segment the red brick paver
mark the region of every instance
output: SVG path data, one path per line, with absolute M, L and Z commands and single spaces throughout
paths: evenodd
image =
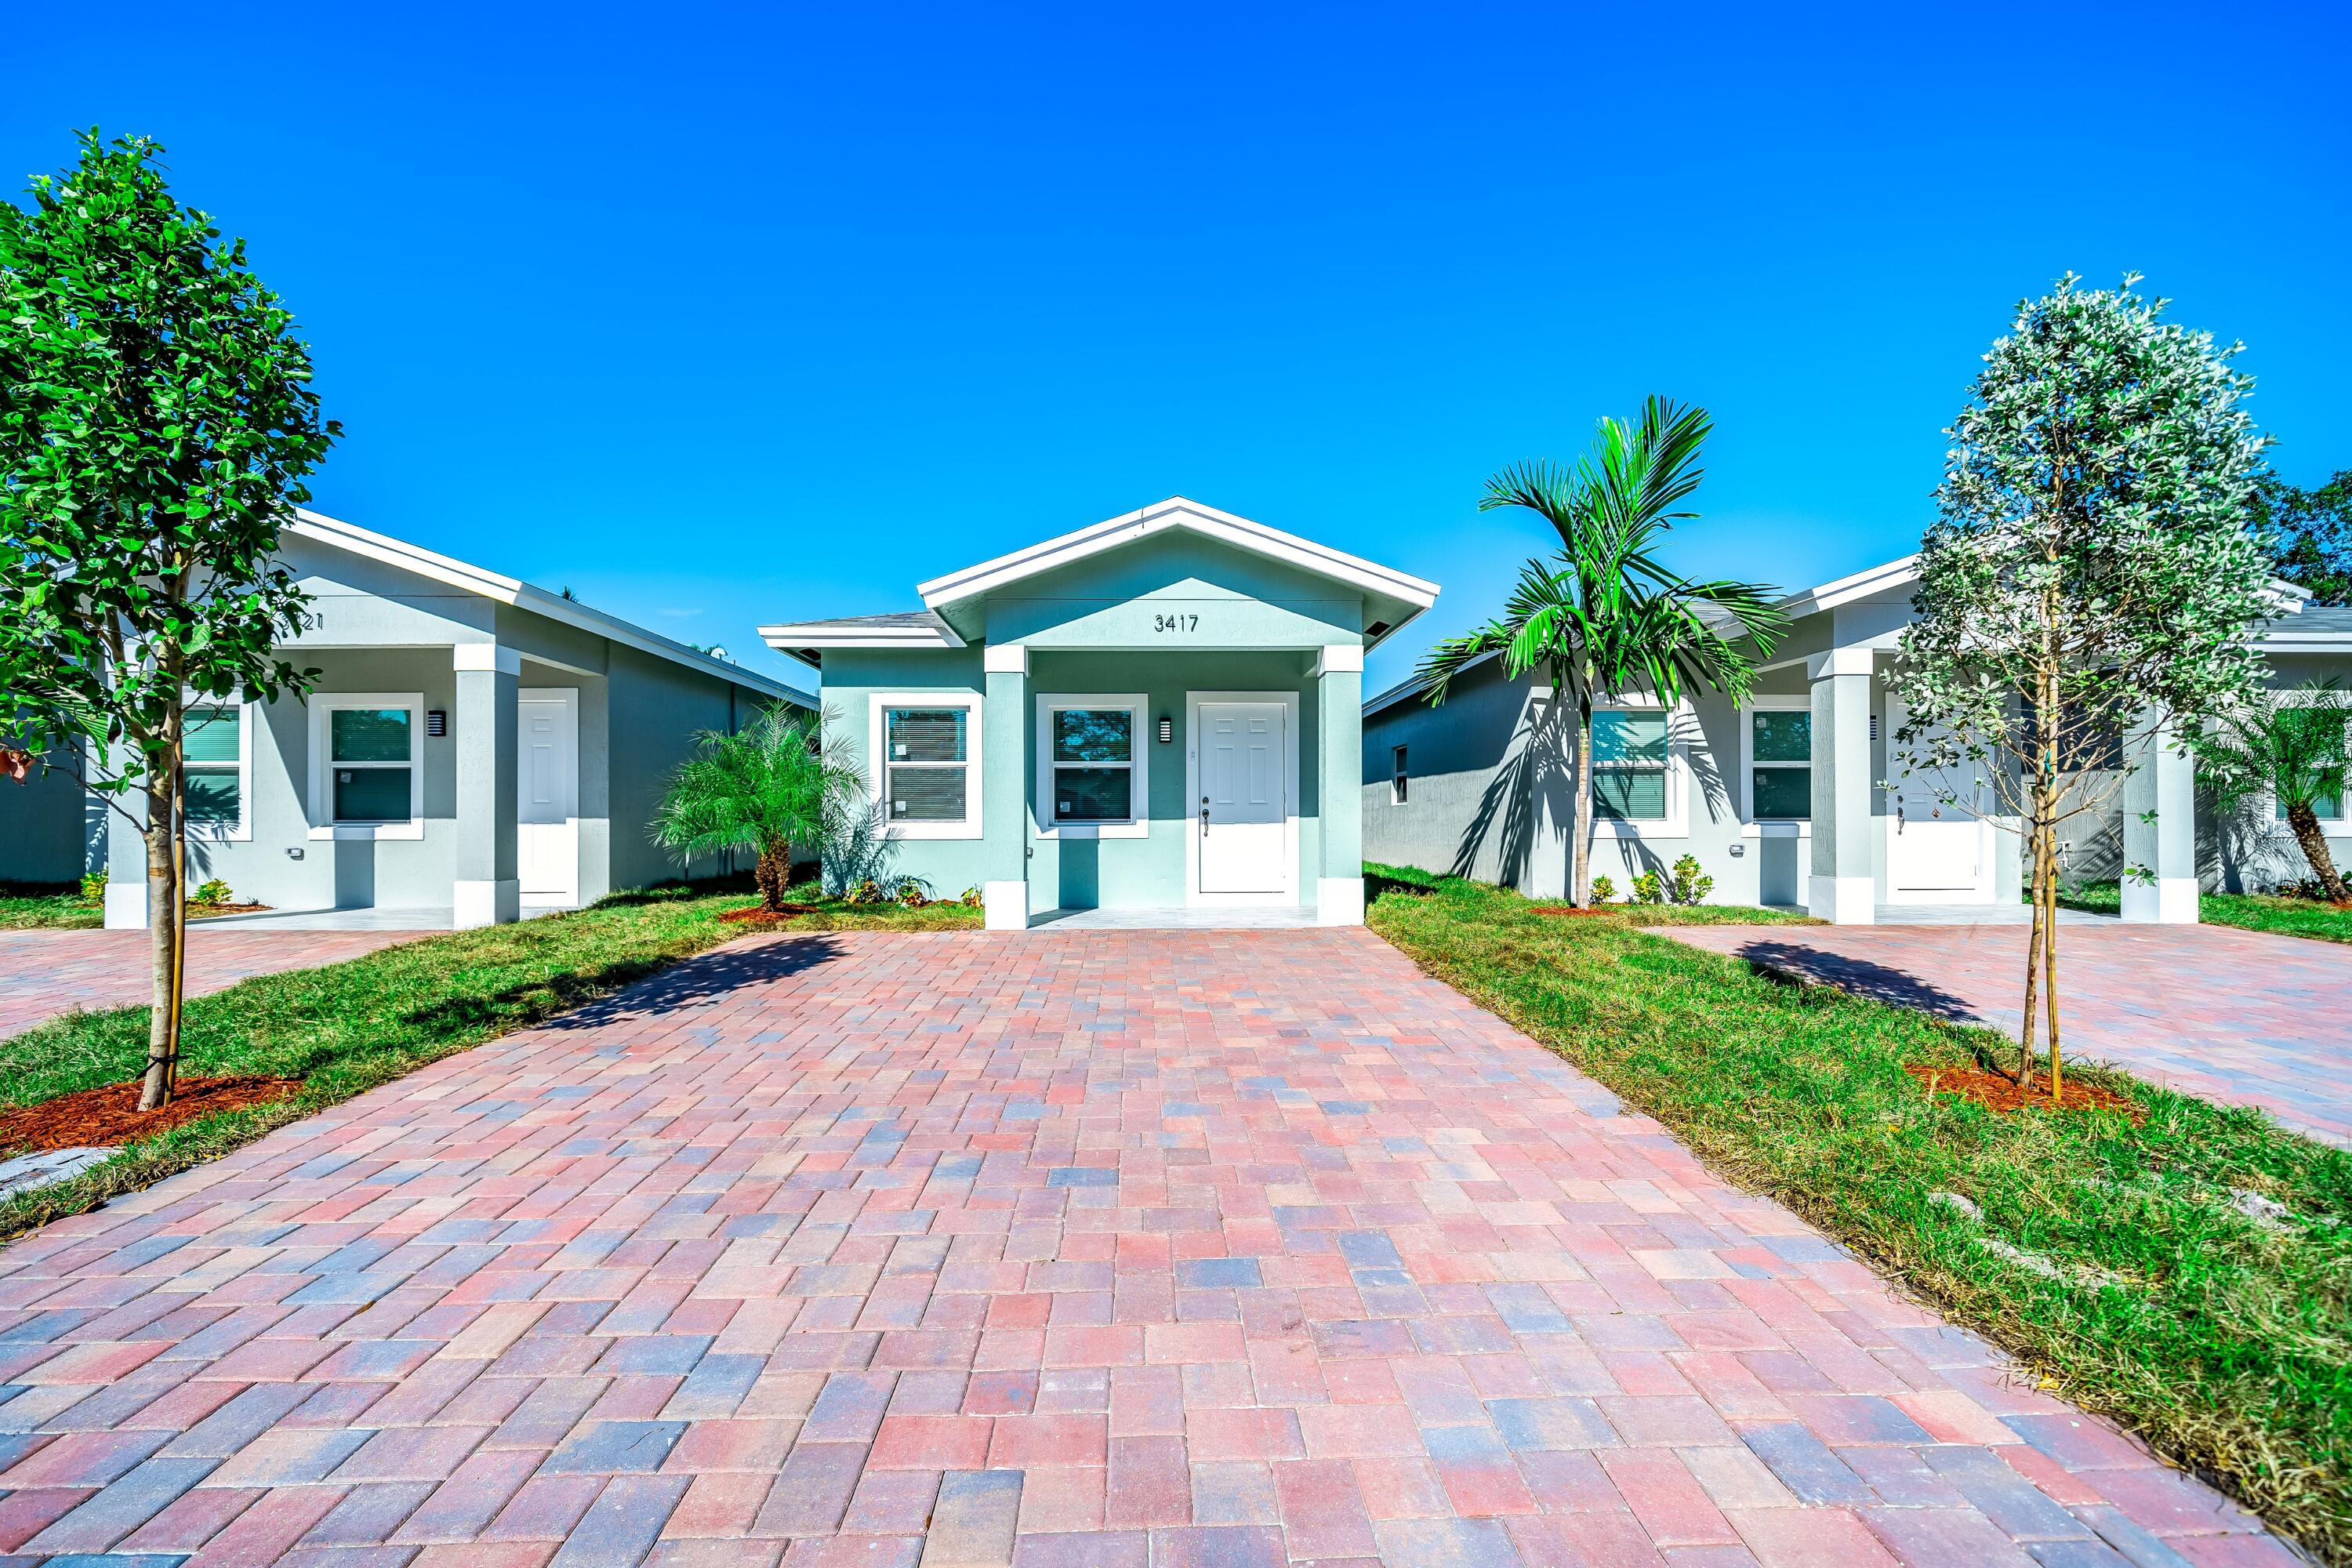
M 2329 1142 L 2352 1144 L 2352 946 L 2214 926 L 2161 927 L 2116 923 L 2059 926 L 2062 1044 L 2075 1056 L 2113 1063 L 2153 1082 L 2219 1101 L 2260 1107 L 2291 1126 Z M 1682 941 L 1958 1020 L 1982 1023 L 2014 1036 L 2021 1024 L 2027 926 L 1806 927 L 1661 927 Z
M 191 1553 L 210 1562 L 952 1565 L 1421 1564 L 2286 1563 L 2256 1523 L 2097 1421 L 2009 1381 L 1992 1351 L 1914 1306 L 1780 1206 L 1724 1186 L 1659 1128 L 1360 931 L 1232 933 L 850 934 L 759 940 L 707 955 L 583 1014 L 449 1059 L 154 1188 L 0 1251 L 0 1552 Z
M 64 1013 L 146 1005 L 152 997 L 152 938 L 145 931 L 87 930 L 70 931 L 0 931 L 0 1038 Z M 250 976 L 341 962 L 425 934 L 417 932 L 210 930 L 195 924 L 187 933 L 187 995 L 218 991 Z

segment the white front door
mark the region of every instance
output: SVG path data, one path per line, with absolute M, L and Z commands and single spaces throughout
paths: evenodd
M 1980 763 L 1963 763 L 1945 770 L 1916 769 L 1905 775 L 1900 760 L 1889 758 L 1895 771 L 1894 814 L 1888 824 L 1887 892 L 1891 902 L 1979 902 L 1992 898 L 1995 829 L 1981 815 L 1990 807 L 1990 786 Z M 1889 737 L 1898 732 L 1906 716 L 1899 700 L 1890 694 L 1885 720 Z
M 579 901 L 579 812 L 578 696 L 576 689 L 524 689 L 518 697 L 519 737 L 518 869 L 522 900 L 538 904 L 570 906 Z
M 1280 703 L 1203 701 L 1197 708 L 1200 797 L 1194 804 L 1195 832 L 1198 837 L 1198 891 L 1209 894 L 1282 894 L 1289 886 L 1287 864 L 1288 738 L 1286 733 L 1286 706 Z

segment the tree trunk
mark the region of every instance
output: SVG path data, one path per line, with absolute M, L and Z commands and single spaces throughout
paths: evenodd
M 2044 821 L 2038 829 L 2043 844 L 2042 857 L 2045 869 L 2041 898 L 2043 911 L 2042 920 L 2042 960 L 2046 997 L 2048 1055 L 2053 1104 L 2063 1104 L 2063 1076 L 2056 969 L 2057 943 L 2055 930 L 2057 920 L 2054 838 L 2054 824 Z
M 2042 858 L 2042 846 L 2039 825 L 2042 808 L 2037 793 L 2033 806 L 2036 826 L 2032 831 L 2029 858 L 2032 898 L 2032 920 L 2020 1045 L 2021 1050 L 2018 1081 L 2021 1089 L 2030 1089 L 2032 1077 L 2032 1047 L 2036 1032 L 2041 969 L 2043 911 L 2042 890 L 2049 871 Z
M 789 883 L 789 845 L 762 847 L 756 865 L 754 874 L 763 910 L 771 913 L 782 912 L 783 894 Z
M 149 1049 L 140 1100 L 141 1110 L 152 1110 L 169 1103 L 176 1079 L 180 997 L 182 994 L 180 908 L 184 899 L 173 784 L 167 769 L 151 763 L 147 789 L 147 825 L 143 834 L 147 860 L 148 898 L 152 969 Z
M 2352 900 L 2352 894 L 2335 864 L 2320 823 L 2311 804 L 2290 805 L 2286 812 L 2288 823 L 2326 896 L 2330 901 L 2340 903 Z
M 1570 903 L 1577 908 L 1591 908 L 1590 874 L 1591 847 L 1594 840 L 1594 805 L 1590 704 L 1580 700 L 1578 714 L 1577 799 L 1577 828 L 1574 847 Z

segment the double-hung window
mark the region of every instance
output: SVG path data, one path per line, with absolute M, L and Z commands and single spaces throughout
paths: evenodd
M 1668 780 L 1668 715 L 1664 709 L 1603 709 L 1592 713 L 1593 795 L 1596 817 L 1604 821 L 1663 823 L 1669 816 Z
M 874 742 L 878 761 L 877 796 L 887 826 L 908 837 L 976 837 L 980 832 L 979 698 L 958 693 L 874 698 Z
M 2302 729 L 2323 729 L 2331 723 L 2340 726 L 2352 722 L 2340 710 L 2320 710 L 2284 707 L 2275 710 L 2274 723 Z M 2314 815 L 2322 822 L 2333 823 L 2344 820 L 2347 796 L 2322 795 L 2313 800 Z M 2283 823 L 2286 817 L 2285 808 L 2273 799 L 2274 816 Z
M 415 694 L 323 694 L 312 696 L 312 834 L 320 837 L 420 837 L 422 828 L 423 748 L 422 697 Z
M 205 837 L 240 840 L 249 837 L 248 800 L 250 792 L 251 763 L 248 710 L 240 702 L 194 701 L 186 708 L 184 749 L 184 797 L 186 818 L 192 830 Z
M 1751 708 L 1747 712 L 1750 816 L 1753 821 L 1810 821 L 1811 814 L 1811 711 L 1810 707 Z
M 1040 834 L 1049 837 L 1142 837 L 1148 830 L 1146 699 L 1139 695 L 1120 696 L 1040 696 L 1037 704 L 1038 742 L 1037 816 Z

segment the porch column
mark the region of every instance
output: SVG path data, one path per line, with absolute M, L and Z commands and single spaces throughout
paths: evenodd
M 990 643 L 983 647 L 985 690 L 982 728 L 982 843 L 984 927 L 989 930 L 1024 931 L 1029 920 L 1027 744 L 1028 655 L 1026 645 Z
M 1839 647 L 1808 660 L 1811 692 L 1811 856 L 1808 902 L 1811 915 L 1839 924 L 1870 924 L 1874 920 L 1874 879 L 1872 839 L 1869 721 L 1869 690 L 1873 655 L 1866 647 Z
M 2197 924 L 2200 884 L 2196 858 L 2193 761 L 2169 730 L 2144 722 L 2128 728 L 2125 740 L 2126 774 L 2122 792 L 2124 865 L 2121 884 L 2121 917 L 2126 922 Z
M 141 827 L 110 805 L 104 810 L 107 881 L 102 900 L 102 923 L 106 929 L 148 929 L 150 914 L 145 842 Z M 108 769 L 135 775 L 143 771 L 136 752 L 127 747 L 117 747 L 107 763 Z M 112 798 L 143 823 L 146 816 L 143 791 L 135 790 Z
M 1316 892 L 1318 925 L 1362 925 L 1364 917 L 1361 825 L 1361 674 L 1364 652 L 1360 645 L 1329 645 L 1323 647 L 1313 670 L 1318 683 L 1318 868 Z
M 456 756 L 454 922 L 459 930 L 514 921 L 520 915 L 518 854 L 518 693 L 520 657 L 516 650 L 493 644 L 457 644 L 452 650 L 456 691 L 451 721 Z M 415 766 L 425 766 L 425 737 L 415 737 Z

